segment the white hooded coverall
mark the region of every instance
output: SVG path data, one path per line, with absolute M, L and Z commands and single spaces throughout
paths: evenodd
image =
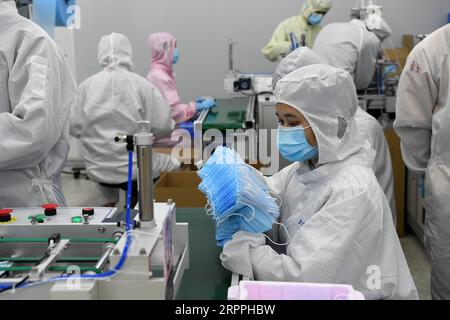
M 61 51 L 47 33 L 34 23 L 18 14 L 14 1 L 0 0 L 0 208 L 40 206 L 47 203 L 57 203 L 62 206 L 66 205 L 60 182 L 60 174 L 65 164 L 69 148 L 68 138 L 69 134 L 69 117 L 70 107 L 76 96 L 76 84 Z
M 382 40 L 390 34 L 390 29 L 385 22 L 381 24 L 387 28 L 384 33 L 373 31 L 369 31 L 364 21 L 355 19 L 346 23 L 332 23 L 325 26 L 318 35 L 312 49 L 316 53 L 324 59 L 329 65 L 346 70 L 353 76 L 355 84 L 357 90 L 363 90 L 370 86 L 375 71 L 377 58 L 381 48 Z
M 392 164 L 389 148 L 382 127 L 376 119 L 360 108 L 358 108 L 354 116 L 361 134 L 367 139 L 371 146 L 376 152 L 374 164 L 374 170 L 376 177 L 382 188 L 389 202 L 395 226 L 397 221 Z M 277 82 L 284 76 L 297 69 L 308 65 L 326 63 L 324 59 L 307 47 L 301 47 L 292 52 L 279 63 L 273 77 L 273 87 L 275 88 Z
M 281 222 L 286 226 L 291 238 L 284 254 L 279 254 L 267 245 L 264 235 L 239 232 L 226 244 L 220 257 L 224 267 L 233 272 L 258 280 L 349 284 L 364 294 L 366 299 L 417 299 L 418 295 L 392 221 L 389 205 L 372 170 L 374 152 L 360 134 L 353 116 L 359 106 L 353 81 L 348 72 L 325 65 L 312 65 L 294 71 L 279 81 L 276 87 L 276 101 L 294 107 L 302 113 L 309 123 L 316 137 L 319 155 L 316 166 L 296 162 L 267 180 L 271 191 L 282 199 Z M 282 232 L 279 241 L 284 242 L 290 239 Z
M 99 46 L 98 60 L 103 70 L 83 82 L 80 87 L 77 101 L 72 108 L 70 133 L 75 137 L 80 138 L 83 145 L 86 149 L 85 162 L 88 175 L 97 182 L 108 184 L 118 184 L 126 182 L 128 178 L 128 158 L 126 145 L 113 141 L 118 134 L 126 134 L 131 135 L 137 133 L 137 122 L 147 120 L 151 122 L 152 131 L 157 139 L 169 136 L 175 124 L 171 118 L 170 107 L 155 87 L 144 78 L 132 72 L 132 51 L 130 41 L 123 35 L 115 33 L 102 37 Z M 153 157 L 153 169 L 159 171 L 170 158 L 159 160 L 163 155 L 158 154 Z M 134 158 L 133 178 L 136 179 L 136 158 Z M 118 201 L 117 196 L 110 201 Z
M 425 204 L 426 208 L 425 227 L 425 240 L 426 248 L 431 258 L 431 294 L 433 299 L 450 300 L 450 96 L 450 23 L 430 35 L 415 47 L 408 58 L 400 80 L 397 94 L 396 117 L 394 128 L 401 140 L 401 147 L 403 159 L 410 170 L 421 173 L 425 173 Z

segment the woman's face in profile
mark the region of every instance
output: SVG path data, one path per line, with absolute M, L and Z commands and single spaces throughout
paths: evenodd
M 286 128 L 293 127 L 297 127 L 301 126 L 301 127 L 305 128 L 305 135 L 308 142 L 311 146 L 316 147 L 317 145 L 317 141 L 314 133 L 309 123 L 303 115 L 295 108 L 283 103 L 278 103 L 276 106 L 276 114 L 278 118 L 278 121 L 280 125 Z

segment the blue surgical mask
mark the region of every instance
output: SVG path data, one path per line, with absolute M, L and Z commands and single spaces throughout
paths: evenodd
M 217 221 L 216 228 L 216 244 L 222 248 L 232 237 L 237 231 L 243 231 L 256 234 L 261 234 L 274 244 L 281 246 L 287 245 L 290 243 L 291 239 L 289 232 L 284 224 L 276 222 L 276 218 L 264 210 L 247 204 L 236 212 L 231 214 L 221 221 Z M 288 241 L 284 243 L 279 243 L 274 241 L 263 233 L 271 230 L 274 224 L 278 225 L 285 230 L 285 234 L 288 239 Z
M 325 15 L 317 13 L 313 13 L 309 16 L 308 20 L 309 24 L 314 26 L 320 24 L 324 16 Z
M 245 204 L 241 208 L 216 221 L 216 241 L 217 245 L 222 246 L 228 241 L 231 240 L 232 236 L 238 231 L 243 231 L 256 234 L 261 234 L 272 229 L 273 224 L 276 223 L 276 218 L 266 211 L 249 204 Z
M 277 141 L 277 145 L 280 152 L 284 158 L 290 161 L 304 161 L 312 159 L 318 156 L 318 148 L 310 145 L 307 140 L 305 134 L 305 130 L 302 126 L 286 128 L 281 126 L 278 129 Z
M 232 236 L 236 232 L 240 230 L 255 233 L 262 233 L 270 230 L 280 214 L 279 209 L 274 199 L 270 194 L 269 189 L 264 180 L 249 165 L 245 164 L 241 158 L 234 150 L 222 147 L 218 147 L 215 152 L 199 171 L 198 174 L 202 181 L 198 187 L 206 196 L 208 200 L 208 204 L 206 208 L 208 215 L 212 215 L 216 223 L 216 238 L 218 246 L 223 246 Z
M 180 56 L 178 48 L 174 48 L 173 57 L 173 64 L 175 64 L 179 61 L 180 57 Z

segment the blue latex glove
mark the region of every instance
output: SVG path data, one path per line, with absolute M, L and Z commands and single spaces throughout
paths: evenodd
M 197 111 L 201 111 L 206 109 L 210 109 L 216 106 L 216 101 L 212 99 L 197 99 L 196 102 L 196 107 Z

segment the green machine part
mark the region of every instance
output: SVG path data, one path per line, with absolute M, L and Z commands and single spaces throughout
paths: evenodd
M 222 130 L 231 129 L 244 129 L 245 125 L 247 110 L 249 99 L 217 99 L 217 107 L 213 108 L 208 114 L 203 124 L 203 130 L 214 129 Z

